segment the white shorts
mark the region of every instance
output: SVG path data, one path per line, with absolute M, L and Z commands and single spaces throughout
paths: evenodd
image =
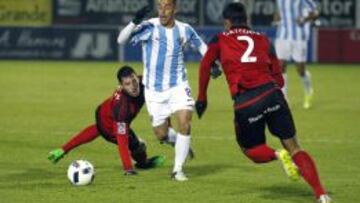
M 304 40 L 302 41 L 288 40 L 276 39 L 275 43 L 275 47 L 277 55 L 280 60 L 290 61 L 292 59 L 296 62 L 300 63 L 301 62 L 306 62 L 307 56 L 308 47 L 307 46 L 307 41 Z
M 168 118 L 174 113 L 180 110 L 188 110 L 192 111 L 195 103 L 191 95 L 191 90 L 189 84 L 186 82 L 174 87 L 169 89 L 162 92 L 158 92 L 150 90 L 145 88 L 145 99 L 148 112 L 151 118 L 152 126 L 155 127 L 163 124 L 166 120 Z

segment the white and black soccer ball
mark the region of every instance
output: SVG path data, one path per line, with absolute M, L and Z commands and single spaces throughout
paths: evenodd
M 93 182 L 95 175 L 95 171 L 94 167 L 89 161 L 83 160 L 76 160 L 71 163 L 68 169 L 67 174 L 68 178 L 73 185 L 78 186 L 82 186 L 91 184 Z

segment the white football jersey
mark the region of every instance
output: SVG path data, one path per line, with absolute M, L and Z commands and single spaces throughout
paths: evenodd
M 144 86 L 148 89 L 160 92 L 176 86 L 181 83 L 187 82 L 187 78 L 184 60 L 184 56 L 183 52 L 186 45 L 189 45 L 195 48 L 203 55 L 206 54 L 207 46 L 190 25 L 176 20 L 173 28 L 167 28 L 161 25 L 159 18 L 153 18 L 142 22 L 140 25 L 138 25 L 131 35 L 130 42 L 134 44 L 141 43 L 142 45 L 142 54 L 144 66 L 143 81 Z

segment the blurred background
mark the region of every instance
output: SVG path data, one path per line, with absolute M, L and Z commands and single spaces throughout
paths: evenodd
M 141 61 L 141 49 L 132 47 L 132 45 L 118 46 L 116 42 L 116 38 L 120 28 L 127 24 L 132 19 L 135 12 L 146 4 L 154 5 L 155 1 L 143 0 L 0 0 L 0 59 L 37 59 L 60 60 L 91 60 L 114 61 Z M 309 62 L 330 63 L 360 63 L 360 55 L 357 50 L 360 50 L 360 0 L 317 0 L 321 16 L 318 21 L 318 26 L 313 29 L 308 56 Z M 177 16 L 179 20 L 185 21 L 195 27 L 206 42 L 215 33 L 222 30 L 222 21 L 221 12 L 224 6 L 233 0 L 179 0 L 178 5 L 179 11 Z M 276 10 L 276 0 L 242 0 L 247 5 L 252 27 L 267 34 L 270 38 L 274 38 L 277 29 L 272 23 L 273 15 Z M 185 54 L 188 61 L 198 61 L 200 56 L 191 50 Z

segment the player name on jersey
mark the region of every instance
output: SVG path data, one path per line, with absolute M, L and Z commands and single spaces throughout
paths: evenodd
M 226 32 L 223 32 L 223 34 L 227 36 L 235 34 L 250 34 L 261 35 L 261 33 L 251 30 L 243 28 L 239 28 L 237 29 L 233 29 Z

